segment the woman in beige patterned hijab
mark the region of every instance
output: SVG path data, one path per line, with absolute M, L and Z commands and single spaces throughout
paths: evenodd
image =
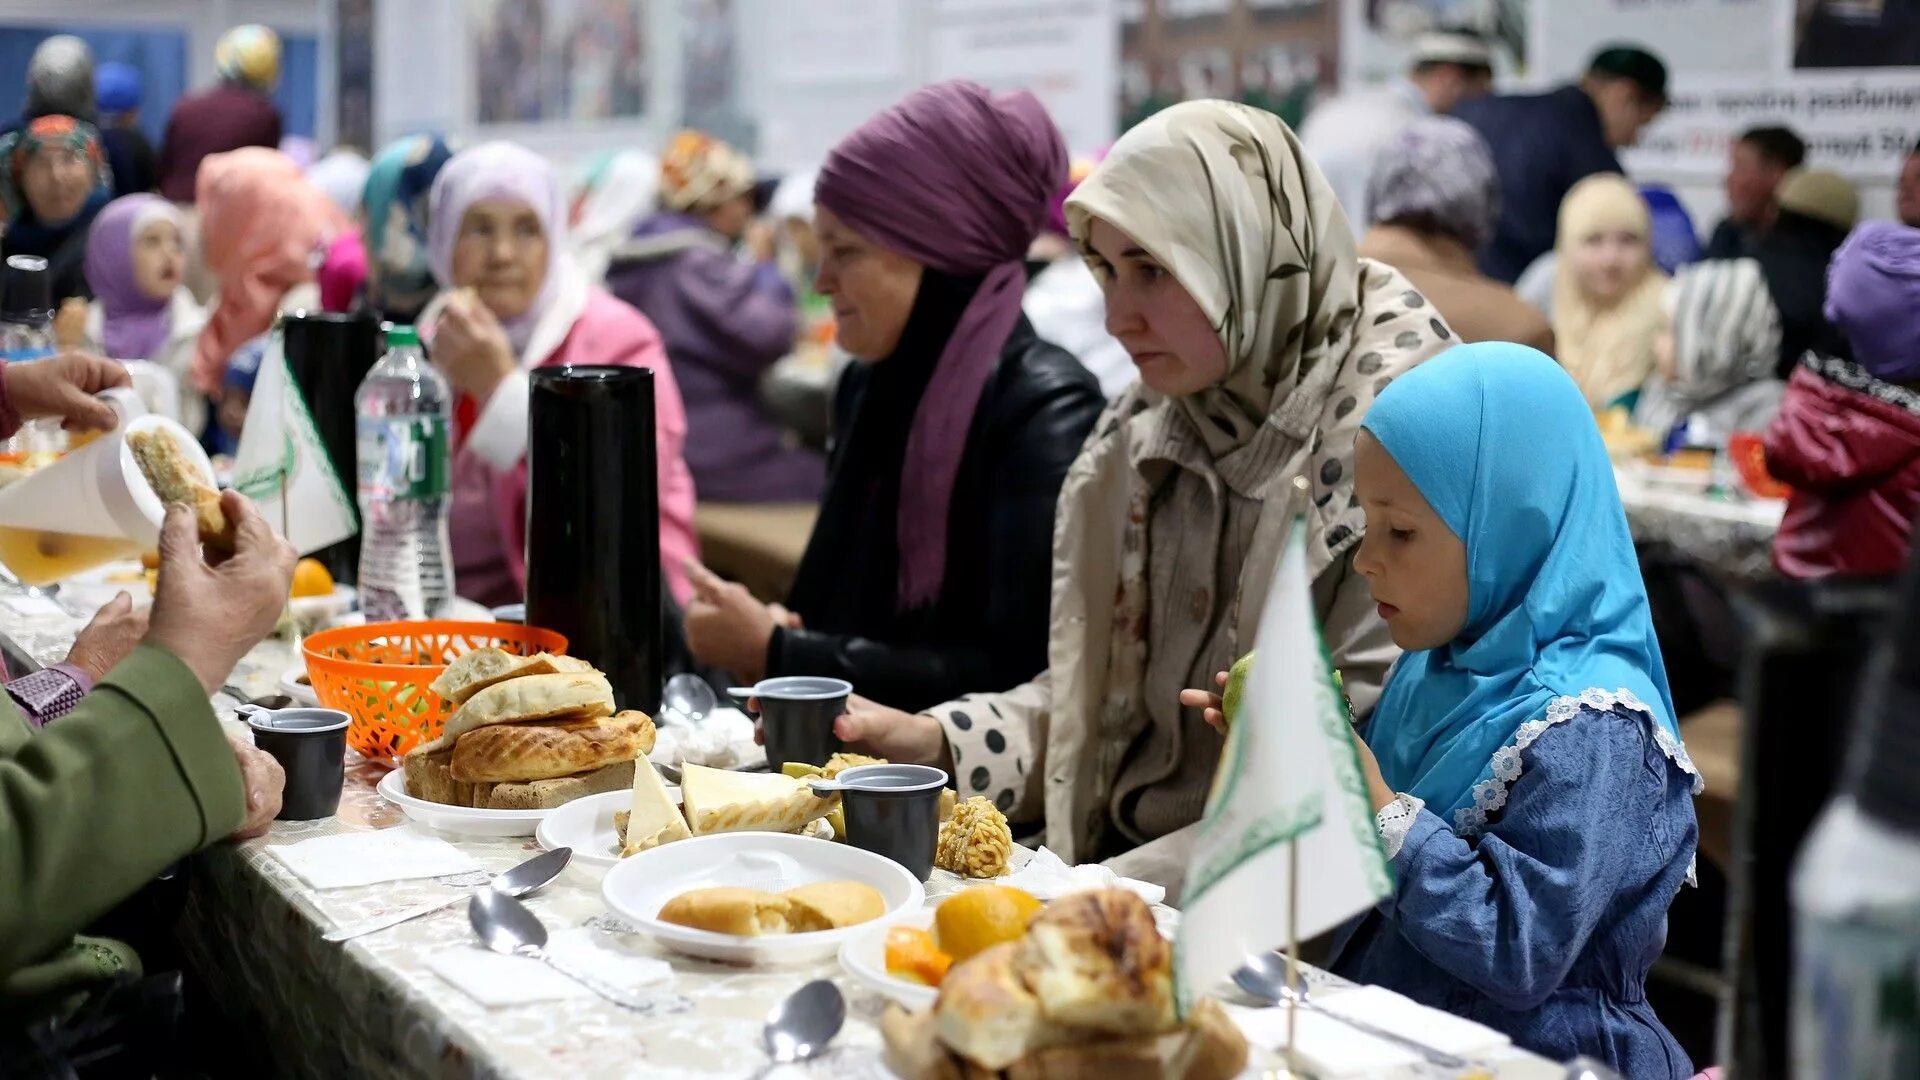
M 999 693 L 970 695 L 915 717 L 856 703 L 838 731 L 896 760 L 951 761 L 962 796 L 985 795 L 1016 820 L 1045 818 L 1048 845 L 1071 863 L 1113 858 L 1122 872 L 1176 887 L 1222 744 L 1197 711 L 1179 708 L 1179 689 L 1203 685 L 1251 647 L 1268 584 L 1292 521 L 1306 514 L 1314 598 L 1327 645 L 1359 711 L 1368 712 L 1397 653 L 1349 556 L 1365 526 L 1352 494 L 1352 444 L 1367 405 L 1391 378 L 1453 343 L 1453 335 L 1428 302 L 1396 270 L 1356 257 L 1354 237 L 1325 180 L 1278 117 L 1234 103 L 1203 101 L 1170 107 L 1127 133 L 1066 204 L 1073 238 L 1103 283 L 1110 330 L 1134 358 L 1141 380 L 1104 413 L 1062 487 L 1056 519 L 1049 668 L 1027 684 Z

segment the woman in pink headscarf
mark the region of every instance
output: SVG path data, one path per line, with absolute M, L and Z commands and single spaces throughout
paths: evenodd
M 516 144 L 495 141 L 459 152 L 441 170 L 430 195 L 428 246 L 433 275 L 447 288 L 420 316 L 432 361 L 445 373 L 457 394 L 451 530 L 458 592 L 486 605 L 507 603 L 523 596 L 529 386 L 527 372 L 536 367 L 566 365 L 645 366 L 654 371 L 661 554 L 666 583 L 676 600 L 684 604 L 691 593 L 684 566 L 698 555 L 693 529 L 694 487 L 682 454 L 686 433 L 685 410 L 657 330 L 643 315 L 586 280 L 567 250 L 566 217 L 559 185 L 545 160 Z
M 196 182 L 200 252 L 206 267 L 218 284 L 217 304 L 200 336 L 193 372 L 196 387 L 218 399 L 228 359 L 242 343 L 268 330 L 280 309 L 304 306 L 319 309 L 319 292 L 312 285 L 330 242 L 351 227 L 347 217 L 321 191 L 306 180 L 299 166 L 283 152 L 261 147 L 248 147 L 208 156 L 200 163 Z
M 815 287 L 832 301 L 840 344 L 857 359 L 837 389 L 828 491 L 786 606 L 767 605 L 697 569 L 685 628 L 696 657 L 745 679 L 787 673 L 848 678 L 862 694 L 902 708 L 922 708 L 966 690 L 1012 687 L 1045 668 L 1054 498 L 1103 403 L 1096 381 L 1070 354 L 1038 338 L 1021 313 L 1023 259 L 1067 170 L 1061 137 L 1038 102 L 1026 93 L 995 95 L 975 83 L 953 82 L 922 88 L 846 137 L 821 168 L 815 195 L 821 260 Z

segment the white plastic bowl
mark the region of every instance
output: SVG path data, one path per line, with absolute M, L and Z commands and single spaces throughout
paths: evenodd
M 601 890 L 608 908 L 673 950 L 701 958 L 747 964 L 788 964 L 825 958 L 875 923 L 812 933 L 743 937 L 689 928 L 659 921 L 657 914 L 670 899 L 693 889 L 720 886 L 748 887 L 776 891 L 819 882 L 849 880 L 866 883 L 880 892 L 888 909 L 879 922 L 924 905 L 924 886 L 896 862 L 860 849 L 803 836 L 758 831 L 712 835 L 669 843 L 623 860 L 607 872 Z
M 890 929 L 902 926 L 925 930 L 931 929 L 934 923 L 936 905 L 927 905 L 864 926 L 841 946 L 838 957 L 842 967 L 855 981 L 912 1011 L 918 1011 L 932 1007 L 939 993 L 938 988 L 894 976 L 887 971 L 885 956 L 885 940 Z

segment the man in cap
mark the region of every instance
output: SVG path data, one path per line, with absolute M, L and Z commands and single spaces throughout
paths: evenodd
M 216 65 L 222 78 L 219 85 L 181 98 L 175 105 L 167 125 L 159 163 L 161 193 L 178 204 L 194 201 L 197 170 L 204 157 L 248 146 L 279 147 L 282 135 L 282 117 L 270 97 L 280 78 L 281 41 L 272 29 L 258 25 L 243 25 L 228 31 L 216 45 Z
M 1778 211 L 1777 191 L 1787 174 L 1803 164 L 1806 154 L 1805 142 L 1791 130 L 1777 125 L 1749 128 L 1732 144 L 1725 187 L 1729 212 L 1714 230 L 1703 256 L 1710 259 L 1738 258 L 1750 254 L 1754 245 L 1769 229 Z
M 1462 102 L 1489 94 L 1493 83 L 1491 52 L 1486 40 L 1471 30 L 1443 30 L 1424 33 L 1415 41 L 1411 65 L 1406 74 L 1386 86 L 1337 96 L 1314 108 L 1299 131 L 1304 149 L 1326 176 L 1357 236 L 1369 221 L 1366 194 L 1377 156 L 1407 125 L 1422 116 L 1446 113 Z
M 111 156 L 115 143 L 125 144 L 124 161 L 113 161 L 115 189 L 120 194 L 152 191 L 157 183 L 157 154 L 139 127 L 139 110 L 143 95 L 143 84 L 140 70 L 125 62 L 110 61 L 99 64 L 95 77 L 96 103 L 99 114 L 98 124 Z
M 1542 94 L 1494 96 L 1460 103 L 1453 114 L 1476 128 L 1491 147 L 1501 182 L 1501 211 L 1495 237 L 1478 255 L 1479 265 L 1488 276 L 1511 283 L 1539 256 L 1554 247 L 1560 204 L 1570 187 L 1594 173 L 1623 172 L 1615 152 L 1636 142 L 1643 128 L 1666 106 L 1667 70 L 1659 58 L 1636 46 L 1614 45 L 1599 50 L 1581 80 Z

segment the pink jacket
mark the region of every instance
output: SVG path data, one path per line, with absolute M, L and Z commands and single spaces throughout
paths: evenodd
M 643 366 L 655 371 L 656 445 L 661 530 L 660 547 L 665 583 L 672 596 L 684 607 L 693 591 L 682 567 L 685 560 L 699 556 L 694 529 L 695 491 L 683 454 L 687 425 L 685 409 L 658 331 L 641 313 L 594 286 L 580 315 L 560 345 L 537 366 L 573 364 Z M 525 597 L 524 530 L 528 476 L 524 452 L 511 468 L 500 468 L 472 445 L 465 424 L 452 464 L 452 540 L 458 591 L 465 598 L 491 605 L 515 602 Z M 458 406 L 463 419 L 478 412 L 469 399 Z M 506 392 L 525 396 L 524 379 Z

